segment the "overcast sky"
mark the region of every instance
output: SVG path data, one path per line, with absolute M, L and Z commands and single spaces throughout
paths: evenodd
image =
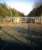
M 0 0 L 0 2 L 6 2 L 8 6 L 9 6 L 16 9 L 21 12 L 25 14 L 26 16 L 33 8 L 35 3 L 41 3 L 42 1 L 42 0 Z

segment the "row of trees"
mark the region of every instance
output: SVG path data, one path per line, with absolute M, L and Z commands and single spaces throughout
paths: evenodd
M 21 13 L 13 8 L 8 7 L 6 4 L 7 3 L 0 3 L 0 16 L 7 17 L 5 16 L 9 16 L 10 18 L 10 16 L 15 17 L 13 16 L 18 17 L 22 17 L 26 16 L 22 13 Z M 42 15 L 42 5 L 38 5 L 40 6 L 35 6 L 37 7 L 33 9 L 27 16 L 30 17 L 38 16 Z
M 42 16 L 42 4 L 40 5 L 36 4 L 38 5 L 35 5 L 35 9 L 34 7 L 33 10 L 26 16 L 34 17 L 38 17 Z
M 0 16 L 7 17 L 5 16 L 9 16 L 10 18 L 10 16 L 14 17 L 15 15 L 15 17 L 24 16 L 24 15 L 25 14 L 21 13 L 13 8 L 8 7 L 5 3 L 0 3 Z

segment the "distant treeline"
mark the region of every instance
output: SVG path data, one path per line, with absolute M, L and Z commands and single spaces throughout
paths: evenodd
M 26 16 L 34 17 L 38 17 L 42 16 L 42 3 L 40 6 L 33 8 L 33 10 Z
M 18 17 L 19 17 L 23 16 L 24 18 L 24 14 L 22 13 L 21 13 L 13 8 L 8 7 L 7 4 L 3 3 L 0 3 L 0 16 L 7 17 L 5 16 L 9 16 L 10 18 L 10 16 L 15 17 L 13 16 Z
M 9 16 L 16 17 L 25 17 L 25 15 L 22 13 L 18 11 L 14 8 L 12 8 L 8 7 L 6 3 L 0 3 L 0 18 L 1 16 L 4 17 L 8 16 L 11 17 Z M 38 17 L 42 16 L 42 5 L 40 5 L 34 8 L 33 9 L 30 13 L 26 15 L 28 17 L 34 17 L 38 16 Z

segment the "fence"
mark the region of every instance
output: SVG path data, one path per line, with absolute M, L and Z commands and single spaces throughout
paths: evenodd
M 42 23 L 42 17 L 6 17 L 8 18 L 3 18 L 1 19 L 0 17 L 0 22 L 4 23 L 5 22 L 11 22 L 9 23 L 13 22 L 12 23 L 18 22 L 23 23 Z

